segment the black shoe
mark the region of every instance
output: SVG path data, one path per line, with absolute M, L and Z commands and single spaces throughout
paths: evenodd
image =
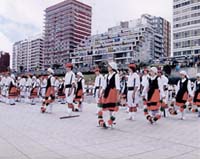
M 106 129 L 108 128 L 105 122 L 103 124 L 103 128 Z
M 149 115 L 148 114 L 147 119 L 151 124 L 153 124 L 153 120 L 151 116 Z
M 79 109 L 76 108 L 74 111 L 77 112 L 79 112 Z

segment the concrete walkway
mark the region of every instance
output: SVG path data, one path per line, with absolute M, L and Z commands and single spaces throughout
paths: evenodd
M 129 121 L 125 120 L 127 115 L 122 109 L 117 115 L 117 126 L 113 129 L 107 129 L 107 130 L 97 127 L 97 118 L 95 114 L 95 104 L 85 104 L 84 112 L 80 113 L 81 116 L 77 118 L 60 120 L 59 117 L 66 115 L 66 106 L 57 104 L 55 105 L 53 114 L 40 114 L 40 105 L 36 106 L 32 106 L 25 104 L 18 104 L 15 106 L 10 106 L 0 103 L 0 159 L 200 159 L 200 119 L 197 118 L 195 114 L 188 113 L 186 121 L 182 121 L 175 117 L 163 119 L 154 125 L 147 123 L 141 109 L 138 113 L 136 121 Z

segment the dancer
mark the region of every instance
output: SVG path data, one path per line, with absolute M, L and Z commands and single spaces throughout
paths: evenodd
M 168 116 L 167 115 L 168 110 L 167 112 L 168 109 L 168 99 L 169 95 L 168 86 L 169 88 L 168 84 L 169 80 L 166 76 L 162 71 L 163 70 L 159 70 L 158 73 L 158 77 L 159 75 L 163 88 L 164 93 L 163 91 L 165 98 L 162 100 L 161 98 L 161 111 L 164 117 Z
M 15 100 L 17 99 L 18 95 L 16 84 L 16 82 L 15 75 L 13 74 L 10 76 L 9 76 L 6 82 L 6 84 L 8 87 L 8 95 L 7 93 L 8 103 L 11 105 L 15 105 Z
M 119 75 L 117 72 L 117 64 L 114 62 L 109 62 L 108 67 L 108 75 L 106 75 L 102 93 L 101 97 L 102 107 L 103 109 L 99 111 L 98 115 L 98 119 L 99 125 L 100 126 L 104 128 L 112 127 L 115 122 L 116 118 L 115 116 L 115 112 L 117 112 L 119 108 L 118 109 L 120 99 L 119 95 L 120 87 L 120 82 Z M 109 113 L 109 119 L 106 123 L 103 118 L 103 113 L 106 111 L 110 112 Z
M 77 81 L 75 95 L 74 101 L 77 105 L 77 108 L 76 106 L 75 111 L 81 111 L 82 113 L 83 109 L 83 104 L 85 89 L 85 82 L 83 74 L 80 72 L 78 72 L 77 75 Z
M 103 75 L 100 73 L 100 69 L 98 66 L 94 71 L 96 76 L 95 80 L 94 89 L 94 96 L 97 104 L 97 108 L 96 113 L 97 115 L 98 113 L 101 109 L 102 108 L 100 102 L 100 96 L 102 92 L 103 85 L 104 79 Z
M 134 120 L 135 118 L 135 114 L 137 111 L 137 104 L 138 104 L 137 102 L 139 97 L 138 96 L 140 85 L 140 78 L 138 74 L 136 72 L 136 65 L 134 64 L 130 64 L 128 65 L 129 69 L 129 73 L 127 85 L 128 89 L 127 95 L 127 99 L 128 113 L 129 111 L 128 116 L 128 120 Z
M 180 71 L 180 75 L 181 79 L 178 82 L 176 92 L 176 101 L 175 105 L 171 108 L 170 107 L 169 111 L 171 115 L 176 115 L 180 114 L 180 119 L 183 120 L 185 119 L 185 110 L 187 106 L 189 101 L 191 101 L 193 94 L 191 88 L 191 83 L 186 72 L 187 71 Z M 179 110 L 177 109 L 178 107 L 179 109 Z
M 44 113 L 47 111 L 48 113 L 52 113 L 53 103 L 55 99 L 55 91 L 54 89 L 55 79 L 53 75 L 54 75 L 54 73 L 53 69 L 49 68 L 48 69 L 47 71 L 48 75 L 47 83 L 46 87 L 45 98 L 43 101 L 41 109 L 41 112 Z
M 143 95 L 144 105 L 145 106 L 144 113 L 145 115 L 147 120 L 152 124 L 156 122 L 161 118 L 160 111 L 160 105 L 161 107 L 160 99 L 164 99 L 165 98 L 164 96 L 162 83 L 159 77 L 157 76 L 158 70 L 156 67 L 151 67 L 150 72 L 149 71 L 150 76 L 147 83 L 146 84 L 143 90 L 142 97 Z
M 200 73 L 197 73 L 196 78 L 197 76 L 197 79 L 194 84 L 194 92 L 193 105 L 196 106 L 196 110 L 194 107 L 193 112 L 198 112 L 198 116 L 200 119 Z
M 36 104 L 36 100 L 38 97 L 39 84 L 37 79 L 36 76 L 33 76 L 32 79 L 32 83 L 30 95 L 31 105 L 35 105 Z
M 65 93 L 67 105 L 68 110 L 67 108 L 67 111 L 69 116 L 73 115 L 72 114 L 72 111 L 74 111 L 74 107 L 73 103 L 75 88 L 75 75 L 73 71 L 72 72 L 73 68 L 73 65 L 70 63 L 68 63 L 64 66 L 66 66 L 65 84 Z
M 60 104 L 65 104 L 65 87 L 64 83 L 65 79 L 60 78 L 59 81 L 58 92 L 57 96 L 58 94 L 58 102 L 62 103 Z

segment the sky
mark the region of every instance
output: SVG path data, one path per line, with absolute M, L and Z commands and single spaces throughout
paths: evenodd
M 0 50 L 6 51 L 12 54 L 12 46 L 14 42 L 22 40 L 28 37 L 43 33 L 44 27 L 44 12 L 45 8 L 60 2 L 64 0 L 0 0 Z M 101 33 L 105 32 L 108 28 L 117 25 L 120 21 L 124 21 L 139 18 L 142 14 L 146 13 L 157 16 L 160 16 L 172 22 L 172 8 L 173 0 L 78 0 L 85 3 L 91 5 L 93 9 L 92 26 L 92 34 Z

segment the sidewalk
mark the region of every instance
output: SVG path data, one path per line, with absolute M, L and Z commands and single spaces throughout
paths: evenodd
M 138 112 L 136 121 L 126 121 L 127 114 L 122 109 L 117 115 L 117 126 L 113 129 L 107 129 L 107 130 L 97 127 L 97 118 L 95 114 L 95 104 L 85 104 L 84 110 L 78 118 L 66 119 L 60 120 L 59 117 L 66 115 L 66 106 L 57 104 L 54 107 L 53 114 L 40 114 L 40 105 L 36 106 L 32 106 L 18 103 L 16 106 L 10 106 L 0 103 L 0 159 L 200 159 L 200 120 L 193 114 L 189 113 L 185 121 L 178 120 L 175 116 L 175 118 L 162 119 L 155 125 L 148 124 L 143 115 L 142 111 Z

